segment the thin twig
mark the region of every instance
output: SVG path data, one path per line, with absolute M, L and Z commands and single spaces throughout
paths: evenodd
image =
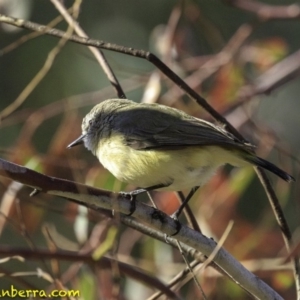
M 196 285 L 198 289 L 199 289 L 202 296 L 204 300 L 208 300 L 207 296 L 206 296 L 204 291 L 193 270 L 193 269 L 185 256 L 185 255 L 181 247 L 181 245 L 177 239 L 177 245 L 179 250 L 186 265 L 189 270 L 191 277 L 193 278 Z M 214 252 L 213 250 L 212 254 Z
M 93 47 L 88 47 L 95 57 L 101 66 L 111 84 L 116 90 L 117 94 L 119 98 L 126 98 L 126 96 L 121 86 L 112 69 L 108 63 L 102 51 Z M 61 1 L 55 0 L 51 0 L 51 1 L 55 6 L 69 25 L 73 27 L 77 35 L 88 38 L 88 36 L 76 21 L 68 12 Z
M 89 264 L 101 266 L 101 268 L 111 268 L 111 266 L 113 259 L 106 257 L 102 257 L 98 260 L 94 260 L 90 254 L 81 254 L 76 251 L 59 250 L 53 251 L 42 249 L 28 250 L 30 249 L 12 247 L 12 248 L 3 246 L 0 250 L 0 256 L 10 256 L 19 255 L 24 258 L 32 260 L 49 259 L 56 259 L 74 262 L 82 261 Z M 131 266 L 123 262 L 117 261 L 117 263 L 122 273 L 123 273 L 141 282 L 148 284 L 160 290 L 167 295 L 172 299 L 179 299 L 179 297 L 167 287 L 159 280 L 155 277 L 149 275 L 142 270 L 136 267 Z
M 72 35 L 73 29 L 70 25 L 65 33 L 62 34 L 61 39 L 55 47 L 50 51 L 46 60 L 43 66 L 33 78 L 31 81 L 14 101 L 0 112 L 0 120 L 8 116 L 20 106 L 27 98 L 31 93 L 47 74 L 51 68 L 57 56 L 65 45 Z M 76 0 L 74 3 L 73 9 L 75 16 L 78 16 L 79 8 L 80 8 L 81 0 Z
M 274 19 L 287 19 L 285 20 L 294 19 L 300 19 L 300 9 L 299 5 L 295 4 L 287 5 L 269 5 L 258 1 L 250 0 L 222 0 L 226 3 L 245 11 L 253 13 L 259 18 L 263 21 L 268 21 Z
M 121 53 L 140 58 L 148 60 L 164 73 L 167 77 L 180 87 L 192 98 L 200 105 L 218 121 L 226 126 L 229 131 L 242 141 L 244 140 L 240 133 L 230 124 L 215 110 L 207 103 L 205 99 L 198 94 L 177 75 L 168 67 L 163 63 L 160 59 L 150 52 L 146 51 L 122 46 L 98 40 L 82 37 L 75 35 L 71 35 L 69 38 L 70 41 L 83 45 L 91 46 L 116 52 Z M 8 24 L 34 31 L 42 31 L 47 34 L 58 37 L 63 37 L 65 34 L 65 32 L 57 29 L 47 27 L 43 25 L 36 23 L 3 15 L 0 14 L 0 21 Z
M 186 218 L 190 227 L 199 232 L 202 233 L 202 232 L 198 223 L 188 203 L 185 207 L 185 208 L 183 211 Z M 177 194 L 181 203 L 181 204 L 185 201 L 185 197 L 183 193 L 180 190 Z

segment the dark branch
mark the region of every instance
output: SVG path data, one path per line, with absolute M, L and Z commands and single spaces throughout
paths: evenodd
M 77 252 L 64 250 L 50 251 L 47 249 L 35 249 L 33 250 L 22 248 L 7 247 L 2 245 L 0 251 L 0 256 L 5 257 L 20 256 L 28 260 L 55 259 L 68 261 L 73 262 L 84 262 L 93 266 L 96 265 L 104 269 L 110 269 L 114 263 L 118 265 L 119 270 L 124 274 L 138 281 L 156 288 L 166 295 L 172 299 L 178 299 L 178 296 L 169 288 L 158 279 L 157 278 L 146 273 L 141 269 L 119 261 L 114 260 L 114 259 L 102 256 L 99 260 L 95 260 L 90 254 L 82 254 Z

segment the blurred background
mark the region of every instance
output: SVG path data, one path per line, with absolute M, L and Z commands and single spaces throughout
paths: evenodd
M 284 5 L 279 11 L 283 14 L 294 1 L 284 0 L 273 0 L 257 2 L 263 11 L 247 9 L 247 5 L 238 7 L 237 3 L 257 3 L 250 1 L 227 1 L 213 0 L 183 1 L 91 0 L 82 2 L 78 22 L 89 37 L 155 53 L 177 74 L 208 101 L 211 106 L 224 116 L 250 141 L 257 146 L 257 154 L 273 162 L 296 178 L 296 183 L 288 184 L 268 173 L 283 209 L 296 242 L 299 241 L 299 172 L 300 82 L 299 75 L 300 57 L 299 20 L 292 16 L 298 12 L 296 6 L 290 7 L 290 17 L 281 17 L 267 6 Z M 135 189 L 119 182 L 101 166 L 93 155 L 82 147 L 67 150 L 66 146 L 81 134 L 81 119 L 97 103 L 108 98 L 117 98 L 116 92 L 92 54 L 85 46 L 69 43 L 63 47 L 45 74 L 36 81 L 51 51 L 60 42 L 58 38 L 42 35 L 0 23 L 0 157 L 46 174 L 116 191 Z M 114 243 L 106 254 L 141 268 L 166 283 L 185 267 L 178 250 L 101 216 L 93 214 L 63 199 L 41 194 L 29 198 L 30 189 L 0 177 L 0 243 L 11 247 L 52 248 L 78 251 L 88 244 L 91 251 L 103 244 L 112 228 L 117 228 Z M 235 221 L 224 248 L 287 299 L 295 299 L 294 280 L 290 265 L 278 263 L 287 253 L 282 236 L 264 191 L 252 168 L 233 169 L 227 165 L 204 187 L 198 192 L 190 203 L 203 233 L 219 241 L 230 219 Z M 155 291 L 135 280 L 109 269 L 96 271 L 87 264 L 70 271 L 74 263 L 59 262 L 55 268 L 48 260 L 23 261 L 13 260 L 0 264 L 0 273 L 6 274 L 1 280 L 1 289 L 14 285 L 18 289 L 32 288 L 49 289 L 52 283 L 46 276 L 37 277 L 37 269 L 41 268 L 56 278 L 63 278 L 62 285 L 67 289 L 80 289 L 82 299 L 146 299 Z M 118 53 L 103 51 L 128 98 L 138 102 L 157 102 L 179 108 L 195 116 L 213 121 L 212 117 L 186 95 L 148 61 Z M 46 25 L 55 20 L 54 27 L 64 30 L 68 27 L 51 1 L 21 0 L 0 0 L 0 13 Z M 208 299 L 252 299 L 243 290 L 208 267 L 197 275 Z M 153 196 L 160 209 L 170 214 L 176 210 L 179 201 L 174 193 L 154 192 Z M 185 299 L 197 299 L 202 294 L 191 281 L 177 292 Z M 73 1 L 62 1 L 67 8 L 72 7 Z M 14 272 L 25 272 L 20 276 L 14 276 Z M 64 275 L 72 273 L 66 281 Z

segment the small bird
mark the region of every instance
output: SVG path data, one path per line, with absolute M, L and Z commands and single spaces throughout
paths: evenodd
M 110 99 L 102 102 L 94 107 L 84 118 L 82 124 L 82 135 L 70 144 L 68 148 L 84 143 L 85 147 L 97 156 L 102 165 L 112 173 L 120 181 L 136 185 L 144 190 L 180 191 L 204 185 L 215 173 L 218 168 L 226 163 L 237 166 L 255 165 L 268 170 L 288 182 L 294 181 L 293 177 L 273 164 L 255 155 L 253 151 L 253 146 L 238 139 L 222 127 L 189 115 L 177 109 L 158 104 L 138 103 L 125 99 Z
M 179 208 L 172 216 L 176 222 L 176 234 L 180 228 L 178 217 L 199 186 L 203 186 L 215 173 L 218 168 L 226 163 L 237 166 L 255 165 L 268 170 L 288 182 L 294 181 L 293 177 L 273 164 L 255 155 L 253 150 L 254 146 L 238 139 L 222 127 L 189 115 L 177 109 L 158 104 L 138 103 L 125 99 L 108 99 L 95 106 L 84 118 L 82 124 L 82 135 L 67 146 L 69 148 L 81 144 L 97 156 L 102 165 L 121 181 L 135 185 L 140 188 L 124 195 L 129 194 L 131 200 L 130 215 L 135 211 L 135 196 L 146 191 L 156 190 L 167 191 L 179 191 L 191 189 L 191 191 Z

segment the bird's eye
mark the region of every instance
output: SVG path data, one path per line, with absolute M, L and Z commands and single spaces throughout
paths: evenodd
M 89 120 L 88 124 L 89 122 L 89 126 L 92 126 L 93 122 L 92 120 Z

